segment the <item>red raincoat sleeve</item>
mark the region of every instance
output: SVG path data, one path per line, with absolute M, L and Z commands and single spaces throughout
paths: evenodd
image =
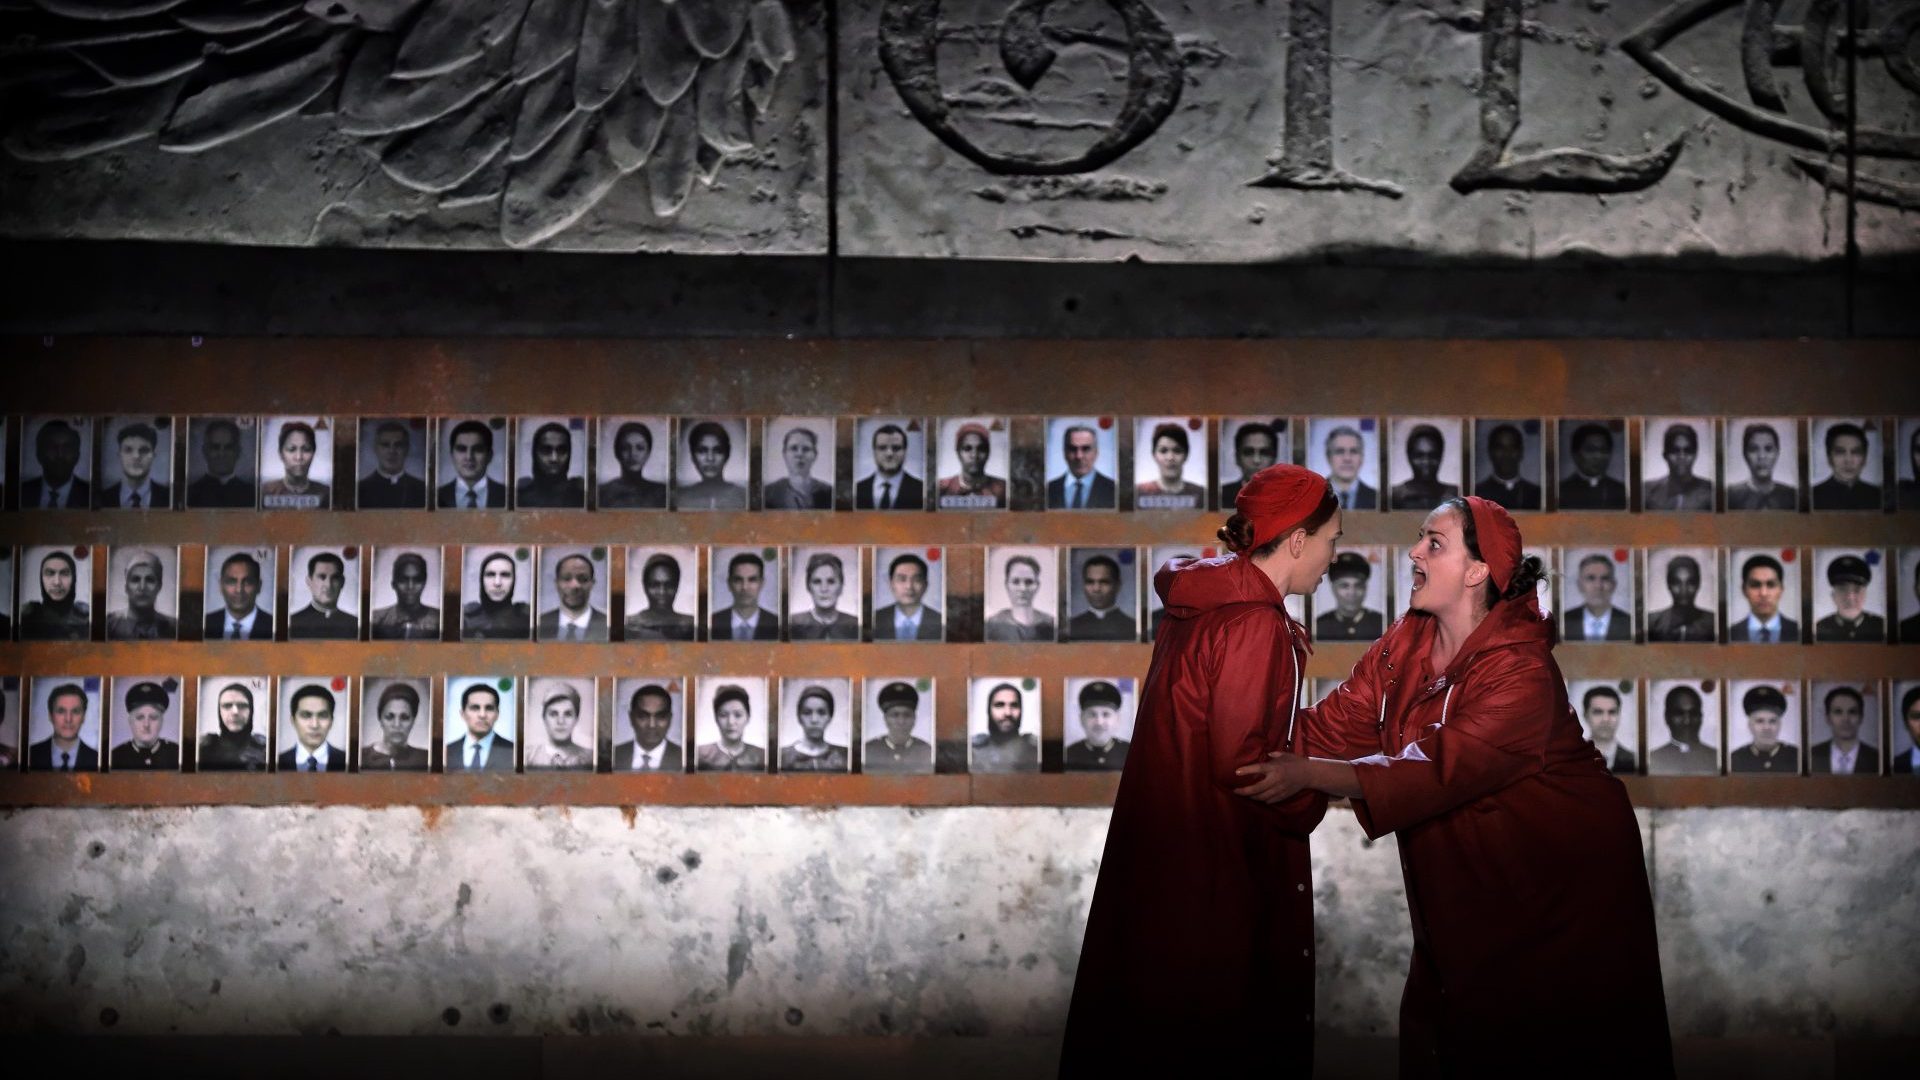
M 1270 608 L 1252 608 L 1247 614 L 1223 622 L 1210 654 L 1207 674 L 1211 706 L 1205 711 L 1211 779 L 1217 786 L 1231 790 L 1255 781 L 1256 777 L 1234 775 L 1237 768 L 1264 761 L 1270 752 L 1284 749 L 1288 725 L 1293 722 L 1294 694 L 1298 679 L 1295 654 L 1280 613 Z M 1239 800 L 1263 813 L 1281 830 L 1304 837 L 1321 821 L 1328 801 L 1323 793 L 1303 792 L 1277 805 L 1246 799 Z
M 1306 743 L 1301 752 L 1310 756 L 1349 760 L 1379 752 L 1379 686 L 1373 677 L 1376 656 L 1382 645 L 1377 640 L 1356 664 L 1345 681 L 1319 704 L 1302 712 L 1300 722 L 1305 730 Z
M 1543 768 L 1555 693 L 1552 666 L 1529 656 L 1516 657 L 1491 670 L 1477 671 L 1451 689 L 1451 701 L 1443 703 L 1445 722 L 1428 725 L 1422 736 L 1391 757 L 1380 754 L 1353 762 L 1365 801 L 1355 801 L 1355 811 L 1366 833 L 1376 839 L 1473 802 Z

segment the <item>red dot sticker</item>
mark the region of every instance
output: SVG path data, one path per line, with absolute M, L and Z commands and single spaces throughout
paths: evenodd
M 1187 421 L 1188 429 L 1194 431 L 1198 431 L 1202 429 L 1204 422 L 1202 418 L 1198 417 L 1190 417 Z
M 342 555 L 345 560 L 353 560 L 357 559 L 358 549 L 356 545 L 349 545 L 343 549 Z
M 1113 417 L 1109 416 L 1098 417 L 1097 424 L 1103 430 L 1111 429 L 1114 423 Z
M 330 684 L 332 689 L 337 692 L 344 692 L 347 687 L 347 679 L 341 676 L 337 676 L 332 679 Z
M 1627 548 L 1615 548 L 1613 554 L 1613 560 L 1618 563 L 1625 563 L 1628 559 L 1629 553 Z
M 1709 679 L 1702 681 L 1700 685 L 1703 692 L 1710 694 L 1714 692 L 1716 685 L 1715 680 Z
M 90 548 L 85 546 L 76 546 L 73 550 L 74 558 L 83 560 L 89 558 L 90 554 Z
M 1787 562 L 1794 562 L 1797 556 L 1797 549 L 1789 548 L 1781 550 L 1781 558 Z
M 1217 556 L 1217 549 L 1213 547 L 1206 547 L 1202 549 L 1202 557 L 1209 559 L 1213 558 Z
M 931 562 L 940 562 L 942 549 L 938 547 L 931 547 L 926 550 L 926 559 Z

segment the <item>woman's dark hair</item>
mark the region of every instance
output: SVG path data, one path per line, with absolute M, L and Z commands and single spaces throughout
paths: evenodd
M 1490 576 L 1485 585 L 1486 606 L 1490 609 L 1497 603 L 1514 600 L 1534 592 L 1536 584 L 1547 577 L 1547 567 L 1537 555 L 1524 555 L 1505 590 L 1501 591 Z M 1476 560 L 1485 561 L 1480 549 L 1471 508 L 1463 497 L 1455 496 L 1443 501 L 1440 506 L 1452 511 L 1460 519 L 1463 539 L 1469 555 Z
M 1282 541 L 1296 529 L 1304 529 L 1310 535 L 1314 534 L 1330 520 L 1340 506 L 1329 484 L 1323 488 L 1322 498 L 1311 513 L 1300 522 L 1283 530 L 1271 540 L 1257 548 L 1251 548 L 1255 536 L 1252 521 L 1236 511 L 1216 533 L 1217 538 L 1233 553 L 1252 558 L 1265 558 L 1277 550 Z

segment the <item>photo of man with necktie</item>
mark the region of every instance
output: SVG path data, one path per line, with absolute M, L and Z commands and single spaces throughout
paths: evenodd
M 1800 644 L 1803 638 L 1798 617 L 1801 611 L 1799 550 L 1794 548 L 1732 548 L 1726 553 L 1725 580 L 1729 583 L 1727 641 L 1734 643 L 1774 644 Z
M 854 449 L 855 510 L 920 510 L 925 509 L 926 423 L 918 418 L 894 417 L 861 417 L 856 422 Z
M 542 642 L 605 642 L 609 640 L 609 552 L 605 546 L 545 545 L 540 550 L 540 565 L 538 605 L 540 612 L 536 627 L 536 638 Z
M 1048 417 L 1046 428 L 1046 473 L 1048 477 L 1046 504 L 1047 510 L 1117 510 L 1117 487 L 1111 471 L 1118 460 L 1115 417 L 1110 416 Z
M 352 698 L 350 678 L 342 676 L 299 676 L 280 679 L 280 725 L 277 744 L 282 748 L 275 760 L 277 772 L 322 773 L 343 773 L 347 771 L 346 741 L 351 725 Z
M 26 419 L 22 436 L 23 458 L 21 465 L 20 508 L 26 510 L 88 509 L 92 504 L 91 492 L 93 424 L 89 418 L 31 416 Z
M 445 734 L 444 765 L 446 771 L 517 771 L 516 744 L 518 709 L 517 681 L 511 677 L 489 676 L 459 676 L 446 679 L 443 726 Z
M 26 757 L 28 771 L 99 772 L 100 702 L 102 680 L 96 676 L 53 675 L 33 677 L 28 692 L 33 706 L 27 737 L 31 742 Z
M 439 421 L 440 445 L 436 475 L 446 479 L 436 490 L 436 506 L 441 509 L 456 510 L 505 509 L 507 505 L 508 456 L 506 452 L 507 420 L 502 416 L 480 417 L 446 417 Z
M 646 772 L 681 773 L 685 771 L 684 736 L 684 682 L 680 677 L 643 676 L 616 679 L 614 703 L 614 738 L 622 740 L 613 747 L 613 773 Z
M 100 485 L 96 489 L 95 507 L 99 509 L 163 510 L 172 509 L 173 426 L 171 416 L 139 416 L 135 417 L 107 417 L 100 423 L 101 437 L 98 456 Z
M 1328 478 L 1331 489 L 1343 510 L 1379 510 L 1379 445 L 1380 425 L 1375 417 L 1316 417 L 1309 420 L 1307 442 L 1307 467 Z M 1233 506 L 1230 493 L 1223 493 L 1222 511 L 1231 513 Z
M 272 548 L 215 545 L 207 547 L 204 590 L 206 612 L 203 622 L 203 640 L 270 641 L 274 639 L 274 614 L 262 603 L 275 594 L 275 554 Z

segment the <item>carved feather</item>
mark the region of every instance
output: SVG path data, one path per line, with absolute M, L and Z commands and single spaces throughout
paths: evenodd
M 783 66 L 795 60 L 797 52 L 790 16 L 781 0 L 757 0 L 750 13 L 751 41 L 756 55 L 776 74 Z
M 305 6 L 308 13 L 318 19 L 341 25 L 358 27 L 381 32 L 394 30 L 401 26 L 423 0 L 306 0 Z
M 515 46 L 512 69 L 515 82 L 525 82 L 545 73 L 575 54 L 580 41 L 582 16 L 585 0 L 535 0 L 521 25 Z
M 170 13 L 174 20 L 187 29 L 210 35 L 241 33 L 264 28 L 289 17 L 304 18 L 302 0 L 243 0 L 237 3 L 232 0 L 193 0 Z
M 431 0 L 405 34 L 395 60 L 393 76 L 403 79 L 421 79 L 441 75 L 474 61 L 512 37 L 532 0 Z
M 38 6 L 53 14 L 75 19 L 94 21 L 114 21 L 139 17 L 164 12 L 181 5 L 186 0 L 36 0 Z
M 648 92 L 660 105 L 670 105 L 679 100 L 692 84 L 701 62 L 701 57 L 688 40 L 674 15 L 674 6 L 663 0 L 634 0 L 637 20 L 636 43 L 639 55 L 638 72 Z
M 718 58 L 727 54 L 739 39 L 746 26 L 750 0 L 675 0 L 672 6 L 677 19 L 692 45 L 705 57 Z
M 578 65 L 573 84 L 576 105 L 583 109 L 597 110 L 625 85 L 637 63 L 638 14 L 635 5 L 628 0 L 588 0 L 580 34 Z
M 167 82 L 191 71 L 200 65 L 204 55 L 202 42 L 183 32 L 177 32 L 166 36 L 150 38 L 134 43 L 109 44 L 74 50 L 72 55 L 111 84 L 123 87 L 147 86 Z
M 7 133 L 3 144 L 8 153 L 21 160 L 48 162 L 76 159 L 155 135 L 164 125 L 188 79 L 184 76 L 159 86 L 118 89 L 81 98 L 51 98 Z
M 696 83 L 695 98 L 697 119 L 703 141 L 724 154 L 739 153 L 752 149 L 753 144 L 743 85 L 748 49 L 737 49 L 727 57 L 704 65 Z
M 295 114 L 332 86 L 340 73 L 340 65 L 357 33 L 318 24 L 309 33 L 278 41 L 269 46 L 210 61 L 200 76 L 208 81 L 181 99 L 160 138 L 161 149 L 194 153 L 225 143 Z
M 763 116 L 769 112 L 777 84 L 778 71 L 770 67 L 757 57 L 749 57 L 743 76 L 743 89 L 757 116 Z
M 571 89 L 572 67 L 561 64 L 528 84 L 520 101 L 511 143 L 510 156 L 516 162 L 526 159 L 542 149 L 560 130 L 575 111 Z
M 638 80 L 630 80 L 626 87 L 612 98 L 603 111 L 603 122 L 610 155 L 623 174 L 637 169 L 649 159 L 659 141 L 668 113 L 668 109 L 655 101 Z
M 502 200 L 500 226 L 502 238 L 510 245 L 520 247 L 538 243 L 566 229 L 595 206 L 621 177 L 601 135 L 601 118 L 593 112 L 577 111 L 556 139 L 527 161 L 512 165 Z
M 340 93 L 340 128 L 344 133 L 358 135 L 386 135 L 424 125 L 449 114 L 498 86 L 504 80 L 508 51 L 498 47 L 452 71 L 430 79 L 402 79 L 391 76 L 399 41 L 392 35 L 368 35 L 350 63 Z
M 692 100 L 683 98 L 671 106 L 658 143 L 642 170 L 648 185 L 651 208 L 657 217 L 671 217 L 679 212 L 689 195 L 698 172 L 697 151 L 701 144 Z
M 481 172 L 484 167 L 505 150 L 514 131 L 510 120 L 519 92 L 504 90 L 485 96 L 456 113 L 437 122 L 398 136 L 381 155 L 381 167 L 393 179 L 415 190 L 438 193 L 454 190 Z

